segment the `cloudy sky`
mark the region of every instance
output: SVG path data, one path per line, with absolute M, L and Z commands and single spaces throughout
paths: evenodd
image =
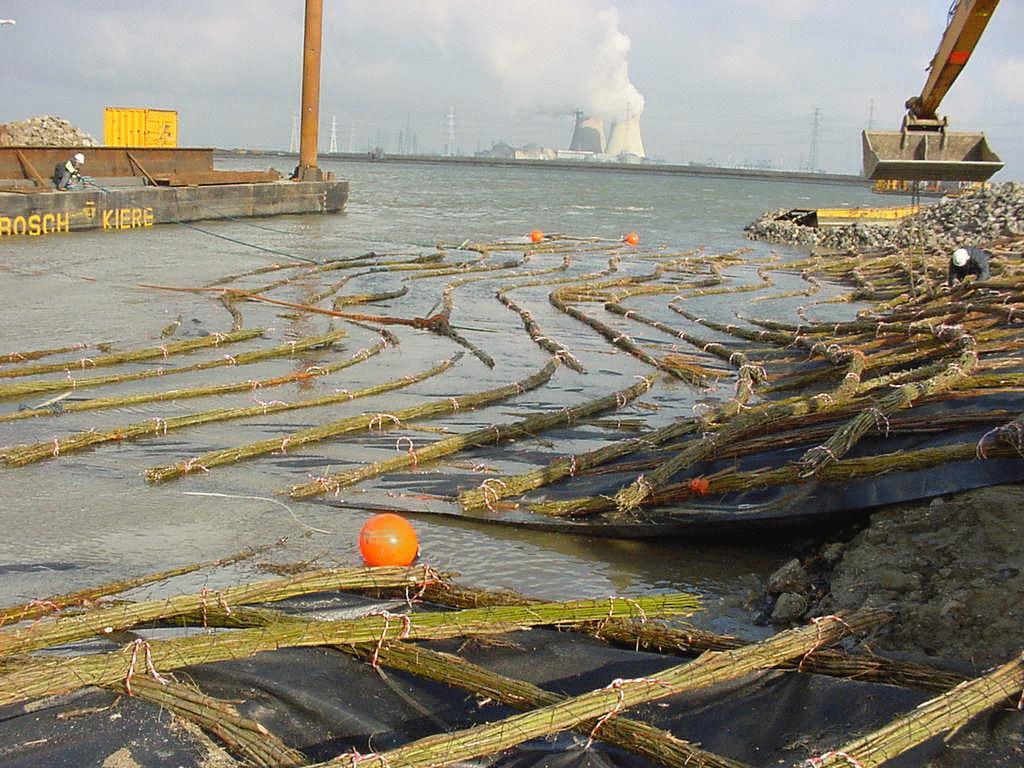
M 816 167 L 831 172 L 858 172 L 861 128 L 897 129 L 907 97 L 919 93 L 945 24 L 949 0 L 553 0 L 326 0 L 321 115 L 321 149 L 328 149 L 332 114 L 336 116 L 339 149 L 361 151 L 378 144 L 393 152 L 402 146 L 424 152 L 443 151 L 453 110 L 457 149 L 467 154 L 499 142 L 567 147 L 575 108 L 611 117 L 642 111 L 643 137 L 649 156 L 671 162 L 759 163 L 784 168 Z M 0 16 L 18 23 L 0 27 L 0 123 L 40 114 L 58 114 L 101 139 L 103 106 L 141 106 L 179 110 L 181 143 L 195 146 L 288 148 L 300 91 L 303 4 L 302 0 L 0 0 Z M 967 68 L 941 106 L 955 130 L 983 130 L 1008 167 L 995 178 L 1024 180 L 1024 1 L 1003 0 Z

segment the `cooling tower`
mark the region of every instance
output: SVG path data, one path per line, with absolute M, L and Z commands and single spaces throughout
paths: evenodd
M 570 150 L 591 152 L 598 154 L 603 153 L 605 141 L 603 119 L 593 117 L 584 117 L 583 112 L 577 110 L 575 127 L 570 145 Z
M 639 121 L 639 116 L 627 118 L 614 124 L 605 149 L 605 154 L 612 156 L 631 155 L 641 158 L 646 157 L 641 136 Z

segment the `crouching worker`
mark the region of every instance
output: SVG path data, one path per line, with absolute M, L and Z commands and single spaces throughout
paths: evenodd
M 980 248 L 958 248 L 951 256 L 948 267 L 947 285 L 952 287 L 954 283 L 962 281 L 969 275 L 976 275 L 979 280 L 986 280 L 990 277 L 989 254 Z
M 57 165 L 54 170 L 53 181 L 58 191 L 67 191 L 71 184 L 82 182 L 81 169 L 85 162 L 85 156 L 81 153 L 77 153 L 65 162 Z

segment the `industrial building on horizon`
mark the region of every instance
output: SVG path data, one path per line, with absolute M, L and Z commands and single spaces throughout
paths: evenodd
M 600 117 L 588 116 L 581 109 L 574 112 L 575 120 L 573 132 L 568 149 L 554 149 L 531 144 L 520 148 L 513 147 L 503 142 L 495 143 L 491 149 L 475 153 L 477 157 L 484 157 L 527 160 L 570 160 L 608 162 L 644 162 L 646 158 L 639 122 L 639 115 L 633 116 L 627 111 L 625 118 L 613 123 L 610 134 L 605 138 L 604 120 Z

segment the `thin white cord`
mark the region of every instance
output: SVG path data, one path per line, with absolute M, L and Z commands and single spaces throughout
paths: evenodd
M 324 534 L 331 534 L 332 532 L 311 526 L 301 521 L 290 507 L 282 502 L 273 498 L 257 496 L 239 495 L 209 492 L 183 492 L 183 495 L 226 498 L 233 499 L 266 501 L 277 505 L 287 510 L 295 523 L 300 526 L 312 532 Z

